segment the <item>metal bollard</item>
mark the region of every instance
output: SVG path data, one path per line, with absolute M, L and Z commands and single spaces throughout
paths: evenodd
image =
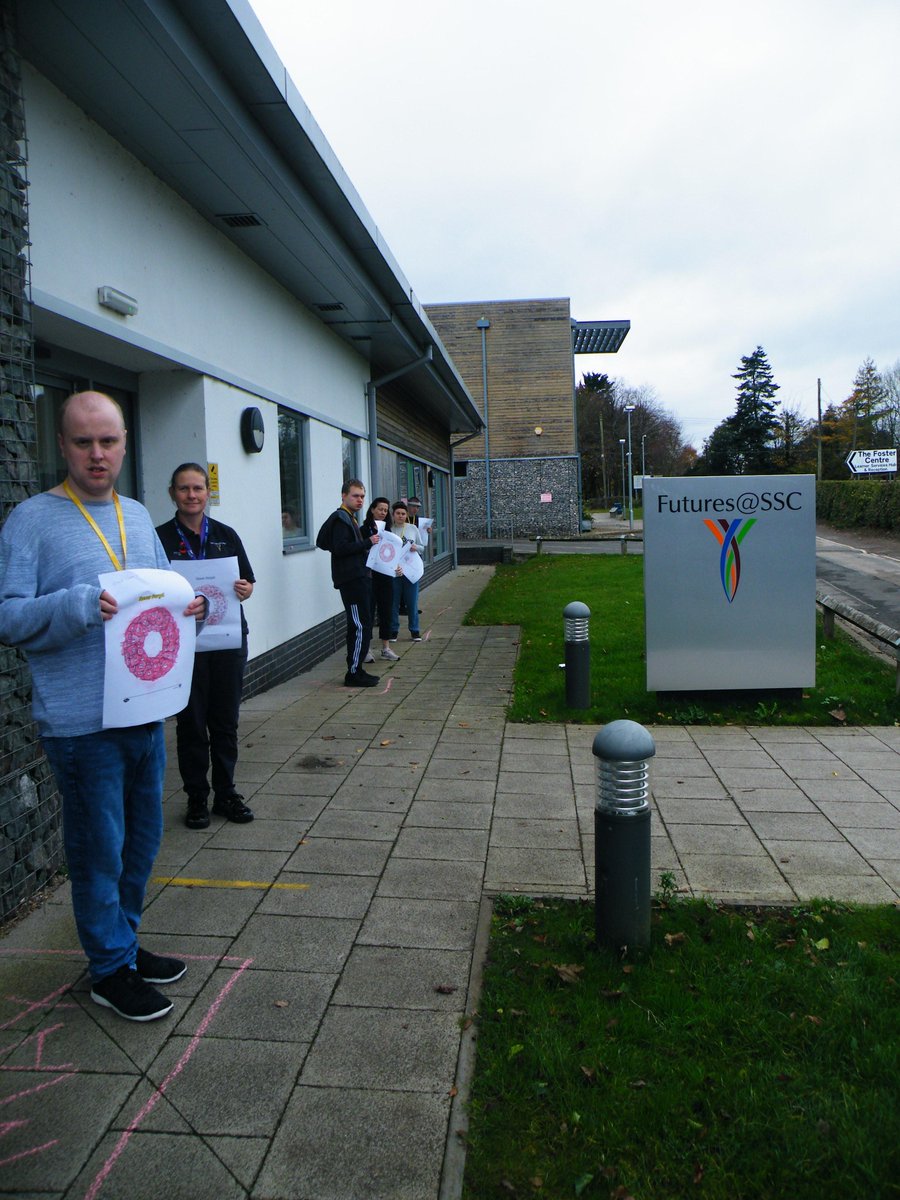
M 609 724 L 596 735 L 592 749 L 597 762 L 597 799 L 595 811 L 595 929 L 597 944 L 613 947 L 649 945 L 651 901 L 651 840 L 648 759 L 655 755 L 655 744 L 651 735 L 644 727 L 630 720 L 618 720 Z
M 590 707 L 590 653 L 589 630 L 590 608 L 581 602 L 571 602 L 564 610 L 565 669 L 566 675 L 566 702 L 569 707 L 585 709 Z
M 625 535 L 620 535 L 620 547 L 622 556 L 627 554 L 627 539 Z
M 542 536 L 538 535 L 535 540 L 536 544 L 536 554 L 539 555 L 542 553 L 543 544 L 543 540 Z

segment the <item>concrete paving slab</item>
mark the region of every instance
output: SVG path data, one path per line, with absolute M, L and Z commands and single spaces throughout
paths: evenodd
M 825 876 L 872 875 L 872 869 L 861 854 L 847 841 L 814 842 L 782 839 L 770 839 L 765 843 L 769 852 L 777 861 L 790 865 L 794 874 L 810 875 L 818 872 Z
M 438 1196 L 449 1112 L 449 1098 L 445 1096 L 375 1089 L 306 1087 L 296 1088 L 252 1194 L 260 1200 L 416 1200 Z
M 483 875 L 482 863 L 470 861 L 455 861 L 399 858 L 388 862 L 377 890 L 378 897 L 391 897 L 467 899 L 480 893 Z
M 749 824 L 759 838 L 766 843 L 773 840 L 820 841 L 842 841 L 843 834 L 824 814 L 816 813 L 755 812 L 745 814 Z
M 274 888 L 264 894 L 255 910 L 261 915 L 304 916 L 312 917 L 319 916 L 361 920 L 367 910 L 378 881 L 377 876 L 315 873 L 303 874 L 285 871 L 281 874 L 276 883 L 287 887 Z
M 852 828 L 887 829 L 900 829 L 900 811 L 887 801 L 820 801 L 817 808 L 838 827 L 848 826 Z
M 792 903 L 796 896 L 782 873 L 770 858 L 761 855 L 695 854 L 681 854 L 681 862 L 693 894 L 699 896 L 708 895 L 728 900 L 755 903 L 771 902 Z
M 497 847 L 531 848 L 542 851 L 547 849 L 580 850 L 580 840 L 578 822 L 569 818 L 555 820 L 495 817 L 491 832 L 491 845 Z
M 739 826 L 745 824 L 745 819 L 737 804 L 732 799 L 686 798 L 673 798 L 661 796 L 654 796 L 655 809 L 667 827 L 681 824 L 715 826 Z
M 563 793 L 546 795 L 527 793 L 518 793 L 514 791 L 498 792 L 494 807 L 494 813 L 497 818 L 551 820 L 559 818 L 571 819 L 575 812 L 574 795 L 570 790 L 568 794 Z
M 406 827 L 417 826 L 427 826 L 446 829 L 489 829 L 493 807 L 489 804 L 476 802 L 468 803 L 459 801 L 445 802 L 426 800 L 417 800 L 412 805 L 406 818 Z
M 478 905 L 474 901 L 402 899 L 375 897 L 357 938 L 357 945 L 368 945 L 455 950 L 471 949 L 478 916 Z
M 250 959 L 257 970 L 274 971 L 300 971 L 326 973 L 339 972 L 349 953 L 359 928 L 359 922 L 355 920 L 325 917 L 290 917 L 266 914 L 252 916 L 236 939 L 231 950 L 232 955 L 240 959 Z
M 672 824 L 668 829 L 671 842 L 680 856 L 691 854 L 718 854 L 736 856 L 752 855 L 765 857 L 765 850 L 753 830 L 745 826 L 733 826 L 690 824 Z
M 141 927 L 142 933 L 175 936 L 187 928 L 198 934 L 231 938 L 237 935 L 260 903 L 264 890 L 200 887 L 186 887 L 167 886 L 144 910 Z
M 457 1014 L 407 1009 L 333 1006 L 328 1011 L 302 1069 L 300 1083 L 307 1086 L 381 1088 L 390 1090 L 448 1094 L 453 1085 L 459 1046 L 459 1020 Z
M 316 874 L 380 876 L 391 849 L 390 843 L 382 840 L 374 841 L 318 837 L 311 837 L 305 839 L 290 857 L 285 866 L 285 871 L 298 872 L 302 875 Z
M 580 851 L 554 850 L 544 850 L 536 852 L 532 849 L 492 846 L 489 851 L 485 872 L 485 887 L 491 891 L 507 891 L 533 889 L 540 894 L 552 893 L 559 888 L 586 888 L 584 860 Z
M 227 1001 L 217 1009 L 210 1035 L 217 1038 L 307 1044 L 312 1041 L 328 1005 L 338 979 L 337 973 L 299 972 L 250 968 L 243 972 L 238 982 L 228 994 Z M 213 1006 L 231 979 L 233 971 L 226 967 L 215 971 L 186 1013 L 177 1022 L 175 1032 L 179 1035 L 193 1036 L 204 1032 L 204 1024 Z M 303 1054 L 302 1047 L 295 1051 L 298 1068 Z
M 342 973 L 332 1001 L 338 1005 L 399 1009 L 421 1009 L 440 1012 L 461 1012 L 465 1010 L 467 985 L 470 967 L 470 956 L 466 950 L 444 950 L 357 945 L 353 949 Z
M 844 832 L 847 839 L 867 860 L 876 857 L 889 860 L 900 860 L 900 827 L 890 829 L 846 828 Z
M 706 778 L 696 777 L 662 777 L 651 771 L 650 784 L 652 794 L 658 798 L 728 799 L 732 792 L 714 775 Z
M 382 840 L 393 843 L 403 819 L 403 813 L 391 811 L 374 811 L 340 808 L 331 806 L 316 819 L 309 832 L 313 838 L 355 839 L 372 842 Z
M 451 839 L 443 826 L 432 827 L 424 826 L 413 827 L 407 824 L 401 831 L 392 851 L 393 858 L 418 858 L 483 861 L 486 857 L 488 842 L 488 826 L 477 830 L 455 828 Z
M 787 812 L 816 812 L 816 807 L 806 794 L 796 786 L 792 788 L 775 788 L 735 789 L 733 796 L 734 802 L 745 814 L 758 811 Z
M 6 1073 L 0 1076 L 0 1095 L 4 1121 L 20 1123 L 5 1131 L 2 1191 L 15 1197 L 27 1193 L 65 1192 L 76 1178 L 97 1142 L 97 1131 L 109 1127 L 126 1097 L 135 1089 L 140 1074 L 136 1071 L 128 1075 L 95 1075 L 87 1071 L 75 1071 L 50 1075 L 43 1071 Z

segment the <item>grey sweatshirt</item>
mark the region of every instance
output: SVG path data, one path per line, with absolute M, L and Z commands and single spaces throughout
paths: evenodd
M 105 637 L 99 604 L 100 588 L 98 575 L 115 569 L 105 549 L 74 503 L 65 497 L 43 493 L 20 504 L 8 517 L 0 534 L 0 641 L 20 647 L 27 654 L 33 682 L 32 711 L 42 736 L 78 736 L 102 729 L 105 652 Z M 121 496 L 127 539 L 127 568 L 170 568 L 147 510 L 136 501 Z M 110 501 L 86 503 L 87 509 L 121 560 L 121 544 L 114 504 Z

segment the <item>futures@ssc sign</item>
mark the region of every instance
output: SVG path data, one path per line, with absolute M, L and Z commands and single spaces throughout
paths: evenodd
M 855 450 L 848 455 L 845 461 L 852 473 L 874 473 L 897 472 L 897 451 L 895 447 L 889 449 L 867 450 Z

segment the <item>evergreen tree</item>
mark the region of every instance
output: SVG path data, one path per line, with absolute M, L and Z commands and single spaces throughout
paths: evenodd
M 775 413 L 778 403 L 774 397 L 780 386 L 774 382 L 772 371 L 763 348 L 759 345 L 752 355 L 742 357 L 740 369 L 731 377 L 738 381 L 736 411 L 718 425 L 704 444 L 703 450 L 690 472 L 697 475 L 734 475 L 772 472 L 785 464 L 778 461 L 777 450 L 781 450 L 780 458 L 784 458 L 785 430 Z
M 731 377 L 738 381 L 736 411 L 730 419 L 734 446 L 741 464 L 739 474 L 768 472 L 774 468 L 774 449 L 779 420 L 775 414 L 778 403 L 774 398 L 779 386 L 775 383 L 770 365 L 762 347 L 758 345 L 753 354 L 742 358 L 740 369 Z

